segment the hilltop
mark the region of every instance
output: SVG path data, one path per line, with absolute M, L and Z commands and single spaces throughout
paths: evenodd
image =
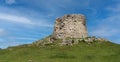
M 27 44 L 11 47 L 6 48 L 8 49 L 0 49 L 0 62 L 120 62 L 120 46 L 119 44 L 115 44 L 111 42 L 110 41 L 103 38 L 98 38 L 94 36 L 88 36 L 87 28 L 86 25 L 86 21 L 85 16 L 84 16 L 80 14 L 71 14 L 58 18 L 57 17 L 55 24 L 53 33 L 51 35 L 44 38 L 36 41 L 31 44 Z
M 87 43 L 83 41 L 79 43 L 72 46 L 66 46 L 68 45 L 61 46 L 53 45 L 55 46 L 48 45 L 40 47 L 32 44 L 33 45 L 28 44 L 14 47 L 10 47 L 6 49 L 2 50 L 0 50 L 0 62 L 120 62 L 120 45 L 109 42 L 102 42 L 96 41 L 90 44 Z M 59 41 L 58 39 L 57 41 Z

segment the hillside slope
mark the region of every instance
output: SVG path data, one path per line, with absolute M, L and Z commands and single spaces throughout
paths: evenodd
M 120 45 L 114 44 L 110 42 L 94 42 L 90 44 L 88 44 L 85 42 L 79 42 L 81 43 L 71 46 L 51 46 L 47 45 L 49 46 L 40 47 L 33 45 L 31 46 L 27 45 L 23 45 L 14 47 L 10 47 L 6 49 L 2 50 L 0 50 L 0 62 L 120 62 Z

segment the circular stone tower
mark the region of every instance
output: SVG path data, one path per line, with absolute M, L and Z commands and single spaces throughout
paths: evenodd
M 69 14 L 67 15 L 62 16 L 64 17 L 57 18 L 55 24 L 54 28 L 53 37 L 61 39 L 68 38 L 66 37 L 75 38 L 83 38 L 88 36 L 86 25 L 86 20 L 84 15 L 78 14 Z

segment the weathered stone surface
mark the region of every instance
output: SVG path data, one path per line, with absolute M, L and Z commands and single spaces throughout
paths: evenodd
M 53 37 L 63 39 L 68 37 L 73 38 L 84 38 L 88 36 L 86 25 L 86 20 L 84 16 L 80 14 L 70 14 L 68 15 L 64 15 L 63 17 L 59 18 L 57 18 L 55 24 L 54 28 Z
M 67 40 L 63 39 L 62 43 L 60 43 L 61 47 L 63 45 L 68 45 L 72 46 L 73 45 L 72 40 L 72 39 Z

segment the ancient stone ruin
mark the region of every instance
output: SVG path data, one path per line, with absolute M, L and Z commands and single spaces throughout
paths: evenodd
M 75 38 L 84 38 L 88 36 L 88 34 L 86 26 L 86 20 L 84 15 L 78 14 L 70 14 L 66 15 L 62 16 L 64 17 L 57 18 L 55 24 L 54 28 L 53 37 L 61 39 L 68 38 L 66 37 Z
M 97 38 L 94 36 L 88 36 L 88 34 L 86 26 L 86 21 L 85 16 L 84 16 L 80 14 L 70 14 L 68 15 L 64 15 L 63 17 L 57 18 L 55 24 L 53 34 L 41 40 L 39 40 L 33 43 L 33 45 L 39 46 L 43 46 L 52 45 L 50 46 L 56 45 L 60 45 L 60 46 L 64 45 L 68 45 L 72 46 L 74 44 L 79 44 L 81 42 L 85 42 L 89 44 L 91 44 L 93 42 L 97 42 L 97 41 L 101 42 L 105 42 L 109 41 L 103 38 Z

